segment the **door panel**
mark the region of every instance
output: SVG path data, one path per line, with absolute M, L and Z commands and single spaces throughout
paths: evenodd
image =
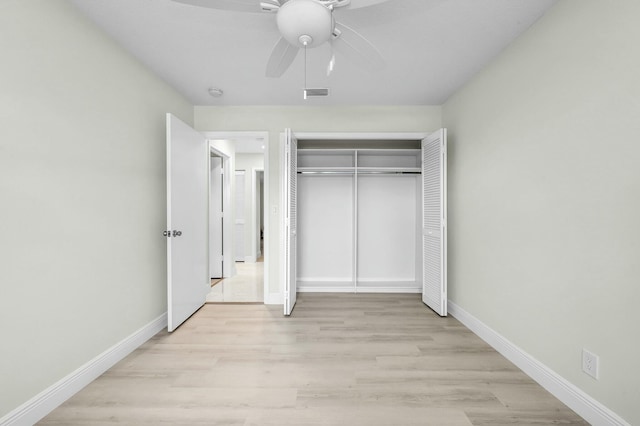
M 446 247 L 447 240 L 446 221 L 446 129 L 441 129 L 422 141 L 423 216 L 423 302 L 441 316 L 447 316 L 447 270 Z
M 210 157 L 211 167 L 210 206 L 210 240 L 209 245 L 210 267 L 210 278 L 223 278 L 222 258 L 223 252 L 223 225 L 222 221 L 223 195 L 223 176 L 222 171 L 223 159 L 220 157 Z
M 235 254 L 235 261 L 244 262 L 246 254 L 245 245 L 245 184 L 246 186 L 245 178 L 246 178 L 244 170 L 235 170 L 235 219 L 234 236 Z
M 285 191 L 286 201 L 285 206 L 286 210 L 285 237 L 285 251 L 286 263 L 284 297 L 284 315 L 290 315 L 295 305 L 297 297 L 296 267 L 297 237 L 297 142 L 290 129 L 286 129 L 285 132 Z
M 208 228 L 208 153 L 205 138 L 185 123 L 170 114 L 167 114 L 167 229 L 169 233 L 167 240 L 167 265 L 168 331 L 173 331 L 205 303 L 206 295 L 209 287 L 207 246 Z

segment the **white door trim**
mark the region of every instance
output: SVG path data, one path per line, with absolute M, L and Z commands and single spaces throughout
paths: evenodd
M 429 136 L 432 132 L 324 132 L 297 132 L 292 129 L 292 134 L 298 141 L 303 140 L 411 140 L 420 141 Z M 284 291 L 285 263 L 286 256 L 284 244 L 285 234 L 285 228 L 284 224 L 286 211 L 286 194 L 285 190 L 284 179 L 281 179 L 280 186 L 280 191 L 282 195 L 280 206 L 281 210 L 277 219 L 281 224 L 281 228 L 279 238 L 279 269 L 281 278 L 279 287 L 280 295 L 277 303 L 282 303 Z M 285 146 L 284 148 L 285 133 L 281 132 L 279 136 L 280 142 L 279 159 L 280 157 L 280 170 L 284 172 Z M 265 206 L 268 206 L 266 199 L 267 194 L 265 192 Z M 266 181 L 267 173 L 265 169 L 265 183 Z M 265 269 L 267 265 L 265 262 Z

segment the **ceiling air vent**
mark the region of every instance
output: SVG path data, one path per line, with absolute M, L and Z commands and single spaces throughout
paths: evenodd
M 303 97 L 304 99 L 308 99 L 310 97 L 319 97 L 328 96 L 329 94 L 329 89 L 327 88 L 308 88 L 303 90 Z

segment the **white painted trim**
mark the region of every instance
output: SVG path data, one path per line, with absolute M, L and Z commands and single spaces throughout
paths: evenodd
M 298 286 L 297 290 L 300 293 L 354 293 L 354 289 L 353 286 L 348 287 L 336 286 L 318 286 L 311 285 L 307 286 Z
M 495 331 L 475 317 L 451 301 L 448 301 L 449 313 L 533 379 L 562 402 L 582 417 L 592 425 L 631 426 L 625 420 L 577 387 Z
M 283 305 L 284 296 L 282 292 L 277 292 L 279 293 L 271 293 L 265 294 L 265 296 L 264 303 L 268 305 Z
M 300 140 L 354 140 L 421 140 L 425 138 L 430 134 L 427 133 L 403 132 L 374 132 L 376 133 L 366 132 L 294 132 L 295 137 Z
M 244 261 L 246 263 L 256 263 L 257 261 L 257 256 L 251 255 L 247 256 L 245 256 Z
M 280 223 L 279 242 L 279 261 L 280 282 L 278 290 L 281 298 L 280 302 L 276 303 L 284 305 L 284 283 L 286 276 L 286 255 L 285 244 L 287 225 L 286 217 L 287 207 L 286 177 L 285 172 L 286 152 L 285 133 L 281 132 L 279 136 L 280 143 L 279 144 L 280 150 L 279 148 L 280 190 L 280 203 L 279 207 L 280 211 L 278 212 L 277 219 Z
M 263 175 L 263 204 L 264 215 L 263 219 L 264 223 L 263 246 L 263 285 L 264 303 L 268 305 L 268 296 L 270 289 L 270 282 L 271 254 L 269 246 L 272 238 L 271 231 L 272 224 L 270 212 L 271 193 L 270 188 L 271 173 L 275 173 L 270 166 L 270 156 L 271 142 L 269 136 L 269 132 L 264 132 L 264 142 L 265 148 L 264 152 Z
M 417 294 L 421 293 L 421 288 L 405 287 L 364 287 L 366 288 L 358 287 L 355 291 L 353 287 L 311 286 L 302 286 L 298 287 L 298 293 L 357 293 L 361 294 L 368 293 L 406 293 Z
M 420 141 L 429 136 L 430 133 L 414 132 L 295 132 L 294 130 L 293 135 L 299 140 L 408 140 L 413 140 Z M 332 290 L 328 289 L 322 290 L 319 289 L 311 290 L 312 286 L 305 289 L 298 288 L 298 292 L 349 292 L 353 293 L 358 292 L 412 293 L 422 291 L 421 287 L 415 292 L 413 288 L 399 289 L 386 289 L 382 288 L 374 290 L 368 289 L 361 291 L 354 287 L 348 289 Z M 284 243 L 286 224 L 286 219 L 285 215 L 286 207 L 286 197 L 282 195 L 280 206 L 282 210 L 279 220 L 281 221 L 280 244 L 280 267 L 281 277 L 285 276 L 285 267 L 283 259 L 285 259 Z M 284 140 L 285 134 L 283 131 L 280 135 L 280 170 L 284 170 L 285 147 Z M 281 175 L 281 195 L 285 193 L 285 177 Z M 266 305 L 267 291 L 265 288 L 265 303 Z
M 39 421 L 110 368 L 144 343 L 167 326 L 167 314 L 166 312 L 148 324 L 105 351 L 35 396 L 0 419 L 0 426 L 19 425 L 32 425 Z
M 258 192 L 258 173 L 261 172 L 264 174 L 264 164 L 262 168 L 252 168 L 251 171 L 251 220 L 251 256 L 254 260 L 248 262 L 256 262 L 258 257 L 260 256 L 260 232 L 258 224 L 259 216 L 259 210 L 257 200 L 259 195 Z M 263 155 L 263 164 L 264 162 L 264 153 Z
M 422 287 L 366 287 L 358 286 L 355 292 L 360 294 L 369 293 L 392 293 L 415 294 L 422 294 Z
M 340 277 L 331 278 L 319 277 L 321 278 L 307 277 L 303 278 L 299 277 L 295 279 L 299 283 L 343 283 L 346 285 L 353 286 L 353 281 L 351 277 L 339 278 Z

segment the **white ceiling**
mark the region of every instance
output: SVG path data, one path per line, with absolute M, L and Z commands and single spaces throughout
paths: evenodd
M 335 71 L 327 78 L 326 69 L 330 53 L 327 44 L 308 51 L 307 77 L 308 87 L 329 87 L 332 94 L 326 98 L 301 99 L 304 80 L 303 55 L 299 55 L 289 70 L 279 79 L 265 78 L 265 67 L 272 48 L 279 38 L 274 14 L 254 14 L 223 11 L 185 5 L 168 0 L 72 0 L 82 11 L 142 62 L 196 105 L 440 105 L 540 17 L 558 0 L 391 0 L 368 7 L 334 11 L 336 20 L 355 29 L 376 46 L 386 61 L 386 68 L 375 72 L 360 68 L 351 58 L 338 56 Z M 218 87 L 225 91 L 222 98 L 213 98 L 207 93 L 209 87 Z

